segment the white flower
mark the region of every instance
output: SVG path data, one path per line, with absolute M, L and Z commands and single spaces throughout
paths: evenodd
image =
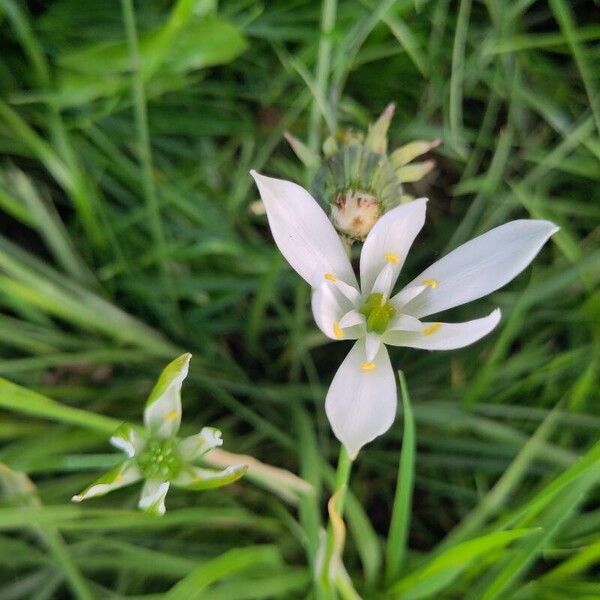
M 397 399 L 395 378 L 385 344 L 433 350 L 448 350 L 468 346 L 493 330 L 501 318 L 499 308 L 482 318 L 462 323 L 423 321 L 422 318 L 485 296 L 508 283 L 530 263 L 547 240 L 558 229 L 552 222 L 539 220 L 516 220 L 498 227 L 466 243 L 433 264 L 393 296 L 392 291 L 411 245 L 424 224 L 427 199 L 421 198 L 395 208 L 379 219 L 366 238 L 360 258 L 360 286 L 337 233 L 324 212 L 307 191 L 297 184 L 264 176 L 252 171 L 265 207 L 272 234 L 281 252 L 290 264 L 313 288 L 312 308 L 315 321 L 324 334 L 334 340 L 357 340 L 334 377 L 326 398 L 326 412 L 336 437 L 343 443 L 351 457 L 355 458 L 361 447 L 389 429 L 395 418 Z
M 78 495 L 73 496 L 72 501 L 77 502 L 96 496 L 102 495 L 145 478 L 138 506 L 142 510 L 159 515 L 165 514 L 165 498 L 171 484 L 177 487 L 195 490 L 211 489 L 232 483 L 244 475 L 247 465 L 231 465 L 222 470 L 206 469 L 195 464 L 209 451 L 222 445 L 221 432 L 217 429 L 205 426 L 198 434 L 182 439 L 177 437 L 181 422 L 182 411 L 181 402 L 181 388 L 188 371 L 191 354 L 186 353 L 174 360 L 164 369 L 149 396 L 144 411 L 145 432 L 141 432 L 127 422 L 121 425 L 110 439 L 111 444 L 124 452 L 128 459 L 100 477 Z

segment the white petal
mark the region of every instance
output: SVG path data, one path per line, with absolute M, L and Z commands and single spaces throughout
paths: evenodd
M 382 294 L 386 302 L 390 295 L 398 274 L 394 265 L 390 263 L 386 263 L 377 277 L 370 292 L 373 293 L 378 293 Z
M 244 464 L 230 465 L 221 470 L 217 470 L 191 466 L 181 472 L 172 482 L 175 486 L 193 490 L 203 490 L 212 489 L 228 485 L 241 478 L 248 471 L 248 466 Z
M 365 338 L 365 353 L 367 361 L 373 361 L 379 350 L 381 345 L 381 338 L 379 334 L 373 333 L 368 333 Z
M 134 462 L 130 461 L 126 461 L 110 471 L 104 474 L 79 494 L 72 497 L 72 502 L 80 502 L 91 497 L 100 496 L 114 490 L 131 484 L 141 479 L 141 472 Z
M 197 434 L 186 438 L 179 442 L 177 449 L 180 457 L 186 462 L 193 462 L 211 450 L 222 445 L 223 443 L 221 431 L 215 428 L 209 427 L 205 427 Z
M 448 323 L 422 322 L 421 330 L 416 332 L 406 331 L 388 331 L 383 337 L 384 343 L 392 345 L 431 350 L 449 350 L 463 347 L 472 344 L 492 331 L 500 320 L 500 310 L 496 309 L 486 317 L 462 323 Z
M 460 305 L 484 296 L 500 288 L 517 276 L 534 258 L 548 239 L 558 229 L 552 222 L 537 220 L 516 220 L 498 227 L 462 245 L 424 271 L 408 286 L 426 283 L 429 288 L 405 306 L 404 311 L 418 318 Z
M 424 224 L 427 198 L 420 198 L 409 203 L 398 206 L 381 217 L 369 233 L 362 250 L 360 260 L 361 288 L 364 294 L 370 292 L 377 277 L 387 262 L 393 266 L 393 283 L 395 283 L 412 243 Z
M 419 320 L 412 316 L 400 313 L 395 315 L 391 321 L 384 335 L 384 343 L 387 343 L 385 336 L 388 332 L 399 331 L 421 331 L 422 327 L 422 324 Z
M 349 331 L 344 328 L 351 326 L 341 325 L 342 318 L 350 312 L 354 310 L 347 298 L 339 294 L 337 288 L 327 282 L 323 282 L 318 288 L 314 289 L 312 296 L 312 310 L 315 321 L 322 332 L 331 339 L 337 340 L 344 339 L 356 339 L 361 331 Z
M 355 309 L 352 309 L 345 314 L 340 320 L 340 325 L 342 328 L 346 328 L 359 325 L 363 325 L 365 322 L 365 317 Z
M 152 435 L 163 438 L 172 437 L 178 432 L 181 421 L 181 399 L 180 395 L 182 384 L 188 373 L 191 354 L 186 353 L 171 362 L 162 372 L 148 398 L 144 413 L 144 423 Z
M 129 458 L 131 458 L 140 452 L 143 448 L 145 444 L 145 440 L 135 429 L 130 423 L 123 423 L 110 438 L 110 443 L 115 447 L 125 452 Z
M 337 289 L 343 296 L 355 306 L 360 302 L 361 298 L 361 294 L 359 290 L 355 287 L 346 283 L 340 279 L 336 279 L 335 281 L 331 281 L 325 280 L 326 284 Z
M 351 458 L 355 458 L 361 447 L 389 429 L 394 421 L 397 403 L 395 379 L 387 351 L 382 345 L 373 361 L 367 361 L 364 341 L 358 340 L 338 370 L 329 389 L 326 400 L 326 412 L 335 435 L 343 443 Z
M 313 287 L 318 287 L 327 273 L 356 287 L 356 278 L 345 250 L 339 237 L 324 211 L 306 190 L 297 184 L 287 181 L 264 176 L 254 171 L 250 171 L 257 185 L 266 210 L 273 237 L 279 249 L 291 266 Z
M 161 481 L 159 480 L 151 479 L 146 481 L 142 489 L 140 499 L 138 503 L 138 507 L 143 510 L 152 514 L 162 515 L 166 512 L 165 499 L 167 493 L 169 489 L 170 483 Z
M 398 311 L 402 310 L 405 305 L 420 294 L 428 287 L 424 285 L 414 285 L 406 287 L 397 294 L 390 299 L 390 302 L 394 308 Z

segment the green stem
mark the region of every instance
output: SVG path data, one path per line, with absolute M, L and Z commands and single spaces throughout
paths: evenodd
M 352 466 L 352 461 L 343 445 L 340 449 L 333 493 L 335 497 L 335 510 L 341 518 L 343 518 L 345 505 L 346 494 Z M 335 542 L 333 525 L 330 519 L 328 524 L 325 555 L 323 563 L 320 581 L 320 593 L 323 598 L 329 598 L 332 594 L 332 582 L 329 578 L 330 565 L 333 555 Z
M 140 55 L 135 15 L 132 0 L 121 0 L 123 18 L 131 63 L 133 94 L 133 102 L 138 141 L 138 149 L 140 164 L 142 171 L 142 190 L 145 200 L 149 223 L 154 243 L 156 246 L 161 278 L 163 283 L 163 289 L 168 290 L 176 310 L 177 309 L 176 298 L 173 292 L 174 288 L 169 276 L 165 257 L 167 253 L 164 233 L 161 220 L 160 207 L 157 196 L 153 172 L 153 161 L 148 122 L 147 105 L 144 78 L 144 66 Z
M 51 419 L 59 422 L 77 425 L 96 432 L 109 435 L 113 433 L 122 422 L 105 416 L 96 414 L 80 409 L 63 405 L 37 393 L 0 378 L 0 408 L 9 410 L 41 418 Z
M 386 548 L 386 583 L 391 584 L 399 575 L 406 552 L 409 529 L 414 479 L 416 447 L 415 425 L 404 373 L 398 371 L 404 414 L 404 423 L 402 447 L 400 456 L 395 495 L 393 504 L 392 515 Z
M 63 571 L 75 596 L 79 600 L 94 600 L 96 596 L 92 592 L 86 580 L 76 565 L 66 544 L 58 530 L 53 528 L 40 528 L 40 531 L 48 547 Z
M 336 474 L 334 494 L 338 494 L 336 504 L 336 510 L 342 517 L 344 513 L 346 493 L 348 484 L 352 465 L 352 461 L 344 447 L 341 446 Z
M 328 81 L 330 70 L 332 47 L 332 32 L 335 26 L 337 7 L 337 0 L 324 0 L 322 6 L 321 29 L 315 78 L 316 89 L 315 92 L 317 97 L 313 101 L 310 117 L 309 125 L 308 146 L 314 153 L 318 152 L 320 139 L 319 130 L 322 115 L 319 106 L 319 100 L 326 103 Z

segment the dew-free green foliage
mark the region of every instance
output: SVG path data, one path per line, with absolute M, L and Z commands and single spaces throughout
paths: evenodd
M 312 595 L 310 564 L 314 563 L 338 450 L 323 412 L 324 393 L 349 346 L 328 343 L 312 323 L 307 286 L 284 263 L 254 202 L 258 196 L 247 172 L 252 168 L 310 185 L 311 176 L 282 139 L 286 130 L 305 141 L 313 155 L 333 127 L 365 128 L 393 100 L 397 107 L 390 133 L 392 148 L 414 140 L 442 139 L 434 172 L 407 191 L 430 197 L 427 222 L 404 268 L 409 278 L 444 252 L 510 218 L 548 218 L 562 227 L 530 268 L 503 290 L 478 303 L 480 315 L 499 305 L 504 316 L 496 332 L 469 348 L 449 353 L 394 349 L 391 362 L 405 374 L 412 416 L 359 453 L 345 500 L 347 533 L 344 563 L 358 593 L 365 598 L 564 599 L 600 597 L 600 448 L 599 325 L 600 151 L 599 8 L 587 0 L 353 0 L 349 1 L 133 0 L 0 0 L 0 378 L 0 411 L 0 598 L 291 598 Z M 227 449 L 300 474 L 314 486 L 297 504 L 262 487 L 259 477 L 202 494 L 176 490 L 162 519 L 136 512 L 137 489 L 127 488 L 83 505 L 70 504 L 70 496 L 117 463 L 106 439 L 121 421 L 138 422 L 144 400 L 164 365 L 186 350 L 194 355 L 183 396 L 185 436 L 208 424 L 222 429 Z M 402 547 L 386 547 L 396 480 L 414 486 L 411 511 L 396 510 L 392 534 Z M 462 321 L 474 317 L 472 305 L 448 315 Z

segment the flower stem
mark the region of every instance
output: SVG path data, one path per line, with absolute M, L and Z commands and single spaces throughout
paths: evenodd
M 344 513 L 346 494 L 352 466 L 352 461 L 344 447 L 341 445 L 335 479 L 335 484 L 332 496 L 336 497 L 335 507 L 335 511 L 342 519 Z M 330 567 L 333 556 L 335 542 L 333 525 L 330 518 L 328 523 L 327 532 L 325 554 L 322 567 L 320 579 L 321 589 L 320 597 L 327 598 L 331 597 L 333 583 L 330 579 Z
M 332 43 L 332 32 L 335 25 L 337 9 L 337 0 L 323 0 L 322 6 L 321 23 L 321 28 L 315 77 L 315 85 L 317 97 L 313 101 L 310 117 L 308 144 L 310 149 L 314 152 L 318 152 L 319 142 L 319 127 L 321 120 L 321 114 L 319 102 L 326 102 L 327 90 L 331 63 Z
M 402 446 L 399 463 L 395 495 L 393 505 L 391 521 L 386 548 L 386 582 L 390 585 L 399 575 L 406 552 L 413 492 L 416 448 L 415 425 L 404 373 L 398 371 L 404 415 L 404 424 Z
M 334 494 L 338 492 L 336 507 L 337 512 L 343 517 L 346 493 L 352 465 L 352 461 L 344 447 L 341 446 L 336 473 Z

